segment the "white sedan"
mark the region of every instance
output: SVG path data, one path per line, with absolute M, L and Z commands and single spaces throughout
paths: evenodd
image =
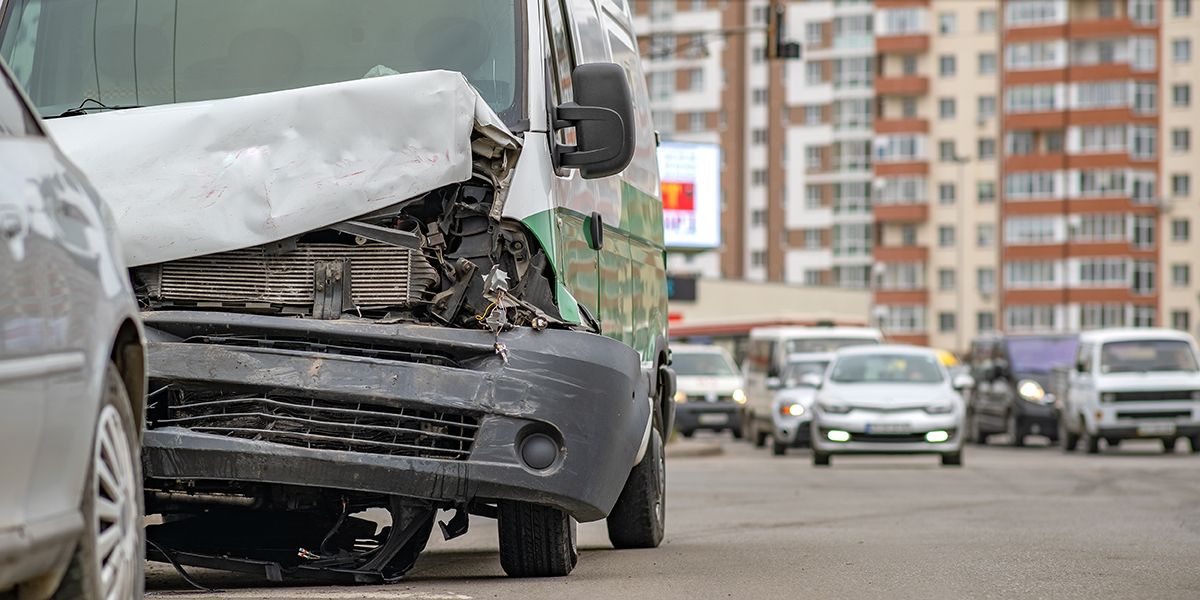
M 849 348 L 838 352 L 819 387 L 813 407 L 811 431 L 814 466 L 828 466 L 832 454 L 939 454 L 943 465 L 961 465 L 964 427 L 964 404 L 959 390 L 971 386 L 970 376 L 961 375 L 952 379 L 934 350 L 911 346 L 881 345 Z

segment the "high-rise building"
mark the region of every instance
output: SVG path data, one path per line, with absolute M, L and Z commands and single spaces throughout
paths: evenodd
M 1200 323 L 1200 231 L 1200 206 L 1193 191 L 1200 173 L 1192 132 L 1200 114 L 1191 97 L 1200 75 L 1192 55 L 1200 24 L 1193 0 L 784 0 L 786 37 L 803 45 L 803 60 L 768 60 L 766 28 L 774 0 L 634 0 L 658 123 L 666 138 L 720 143 L 723 151 L 723 247 L 717 252 L 672 256 L 668 266 L 677 272 L 814 285 L 873 288 L 872 318 L 894 339 L 961 350 L 980 331 L 1068 331 L 1095 327 L 1165 325 L 1195 331 Z

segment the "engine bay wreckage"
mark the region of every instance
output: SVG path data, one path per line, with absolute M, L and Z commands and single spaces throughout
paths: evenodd
M 150 389 L 143 455 L 147 514 L 162 514 L 162 524 L 147 527 L 150 559 L 259 573 L 274 581 L 298 575 L 361 582 L 395 581 L 412 566 L 431 532 L 437 509 L 458 511 L 440 529 L 448 539 L 466 532 L 469 514 L 496 517 L 499 502 L 527 502 L 556 508 L 584 522 L 604 518 L 612 508 L 645 441 L 651 410 L 637 352 L 602 335 L 592 318 L 564 319 L 552 255 L 521 221 L 504 215 L 505 200 L 521 145 L 460 74 L 441 71 L 390 76 L 228 99 L 93 114 L 51 122 L 61 146 L 111 201 L 147 330 Z

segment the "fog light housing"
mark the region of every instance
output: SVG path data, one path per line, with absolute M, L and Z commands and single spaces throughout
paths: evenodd
M 520 448 L 520 455 L 523 462 L 533 470 L 543 470 L 548 468 L 556 462 L 559 452 L 558 444 L 548 435 L 541 433 L 536 433 L 526 437 L 522 442 Z
M 851 436 L 848 432 L 840 430 L 829 430 L 826 435 L 827 439 L 833 442 L 848 442 Z
M 925 440 L 930 443 L 943 443 L 949 440 L 949 434 L 945 431 L 937 430 L 939 431 L 933 431 L 926 433 Z

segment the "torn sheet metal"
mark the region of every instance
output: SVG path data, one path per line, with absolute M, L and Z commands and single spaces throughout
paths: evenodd
M 471 177 L 473 164 L 491 164 L 493 177 L 504 181 L 520 143 L 461 74 L 445 70 L 379 77 L 235 98 L 98 113 L 46 122 L 64 152 L 86 172 L 111 205 L 129 266 L 138 266 L 227 251 L 267 243 L 344 221 Z

